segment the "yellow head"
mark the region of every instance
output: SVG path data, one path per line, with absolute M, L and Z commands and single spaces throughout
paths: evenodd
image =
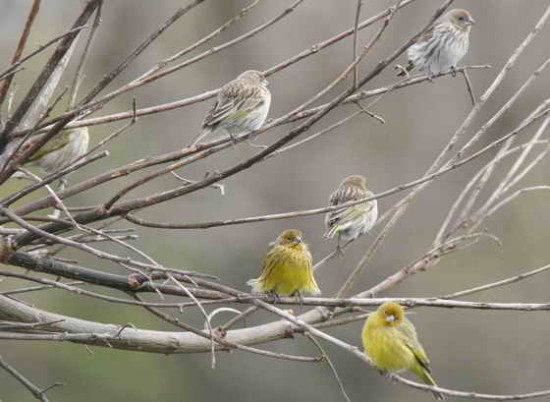
M 268 82 L 262 73 L 258 71 L 254 70 L 248 70 L 238 75 L 238 79 L 247 81 L 249 84 L 254 85 L 258 85 L 267 86 Z
M 445 18 L 450 22 L 457 28 L 461 30 L 466 30 L 472 25 L 476 22 L 468 11 L 463 9 L 455 9 L 450 11 L 446 14 Z
M 298 230 L 286 230 L 280 234 L 276 241 L 277 245 L 292 247 L 299 247 L 303 246 L 302 233 Z
M 375 313 L 381 325 L 392 327 L 392 326 L 396 326 L 402 323 L 405 315 L 404 310 L 399 304 L 392 302 L 388 302 L 381 305 Z

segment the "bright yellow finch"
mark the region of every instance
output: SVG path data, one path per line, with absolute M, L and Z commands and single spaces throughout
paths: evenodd
M 376 312 L 368 316 L 362 331 L 362 339 L 365 353 L 379 369 L 390 371 L 409 370 L 421 378 L 424 383 L 431 385 L 437 385 L 430 373 L 429 360 L 422 346 L 418 340 L 414 325 L 405 317 L 404 310 L 398 303 L 388 302 L 381 305 Z M 434 398 L 441 400 L 445 398 L 441 393 L 433 392 Z
M 312 257 L 307 246 L 302 240 L 302 233 L 297 230 L 286 230 L 280 234 L 276 240 L 270 247 L 266 257 L 263 263 L 262 272 L 259 278 L 250 280 L 246 283 L 252 287 L 254 292 L 264 292 L 272 294 L 276 296 L 281 295 L 296 295 L 301 296 L 302 291 L 312 294 L 319 294 L 320 292 L 313 275 L 312 264 Z

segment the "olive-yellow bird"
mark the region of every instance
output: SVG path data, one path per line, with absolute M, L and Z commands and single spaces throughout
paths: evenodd
M 88 152 L 89 138 L 89 133 L 87 127 L 82 127 L 78 128 L 71 128 L 63 130 L 34 153 L 25 163 L 33 165 L 39 165 L 47 175 L 51 174 L 64 167 L 65 167 Z M 5 151 L 0 156 L 0 169 L 10 157 L 21 145 L 22 140 L 14 140 L 8 144 Z M 12 177 L 26 177 L 26 175 L 18 172 Z
M 379 369 L 390 371 L 409 370 L 421 378 L 423 382 L 429 385 L 438 386 L 430 373 L 429 360 L 422 346 L 418 340 L 414 325 L 405 316 L 403 307 L 396 303 L 388 302 L 381 305 L 376 312 L 369 315 L 362 330 L 362 339 L 365 353 Z M 444 400 L 444 394 L 433 392 L 434 398 Z
M 260 278 L 248 280 L 247 284 L 251 286 L 255 292 L 263 292 L 272 294 L 276 296 L 283 295 L 295 295 L 300 296 L 303 292 L 315 295 L 321 293 L 313 275 L 312 264 L 312 257 L 307 246 L 302 239 L 302 233 L 297 230 L 286 230 L 280 234 L 276 240 L 270 247 L 263 263 L 262 272 Z

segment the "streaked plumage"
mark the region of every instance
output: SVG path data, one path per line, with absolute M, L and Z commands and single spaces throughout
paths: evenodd
M 88 149 L 89 141 L 89 133 L 87 127 L 74 128 L 63 130 L 32 155 L 26 163 L 39 166 L 43 169 L 46 174 L 50 174 L 67 165 L 86 153 Z M 3 165 L 11 153 L 15 151 L 21 141 L 11 141 L 0 159 L 0 164 Z M 22 173 L 18 172 L 12 176 L 17 177 L 25 176 Z
M 357 239 L 360 236 L 370 231 L 376 222 L 378 215 L 377 199 L 370 201 L 327 213 L 325 219 L 326 231 L 324 238 L 333 238 L 336 234 L 338 237 L 338 246 L 340 247 L 341 240 L 346 242 Z M 331 194 L 329 201 L 330 206 L 336 206 L 366 198 L 375 195 L 366 187 L 366 180 L 363 176 L 357 175 L 351 175 L 342 182 L 336 191 Z
M 381 305 L 376 312 L 369 315 L 362 330 L 362 339 L 365 353 L 373 362 L 379 368 L 386 371 L 393 371 L 408 370 L 420 377 L 425 384 L 438 386 L 430 374 L 429 360 L 423 348 L 418 339 L 414 325 L 405 316 L 403 308 L 398 303 L 388 302 Z M 435 399 L 444 399 L 444 395 L 433 391 Z
M 260 129 L 267 117 L 269 111 L 271 100 L 271 93 L 267 88 L 268 82 L 260 71 L 250 70 L 244 72 L 235 79 L 224 85 L 218 93 L 216 102 L 211 108 L 205 117 L 202 126 L 202 132 L 194 142 L 194 144 L 198 143 L 206 135 L 218 129 L 222 129 L 230 135 L 233 140 L 239 135 Z
M 300 231 L 296 230 L 286 230 L 280 234 L 276 241 L 270 247 L 263 263 L 262 272 L 260 278 L 248 280 L 247 284 L 251 286 L 255 292 L 262 292 L 271 293 L 277 295 L 301 295 L 301 293 L 319 294 L 320 292 L 313 275 L 312 264 L 312 257 L 307 246 L 302 240 L 302 235 Z
M 413 45 L 408 49 L 407 53 L 409 62 L 405 70 L 410 71 L 416 68 L 431 77 L 438 74 L 447 72 L 454 71 L 459 61 L 464 57 L 468 50 L 469 44 L 469 35 L 471 27 L 475 21 L 467 10 L 459 9 L 454 9 L 447 13 Z M 397 75 L 405 75 L 403 71 Z

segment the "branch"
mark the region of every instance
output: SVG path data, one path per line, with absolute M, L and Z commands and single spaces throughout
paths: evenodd
M 49 402 L 49 400 L 46 396 L 45 393 L 55 387 L 63 385 L 60 383 L 56 383 L 50 386 L 45 389 L 40 389 L 36 386 L 22 374 L 9 364 L 0 356 L 0 366 L 13 377 L 18 381 L 27 389 L 31 392 L 36 399 L 45 402 Z
M 36 97 L 47 83 L 61 61 L 65 56 L 78 36 L 80 31 L 75 30 L 63 38 L 50 58 L 37 79 L 35 81 L 15 112 L 0 135 L 0 150 L 3 150 L 9 140 L 10 133 L 20 124 L 27 112 L 36 100 Z M 73 30 L 82 26 L 85 24 L 102 1 L 103 0 L 89 0 L 81 14 L 74 23 L 72 27 Z M 1 177 L 0 182 L 4 181 L 6 177 Z
M 41 0 L 33 0 L 32 6 L 26 21 L 24 29 L 21 35 L 14 55 L 11 62 L 13 65 L 19 62 L 21 58 L 22 54 L 27 42 L 30 32 L 32 26 L 39 11 L 40 7 Z M 13 75 L 11 75 L 0 83 L 0 105 L 3 105 L 5 98 L 7 94 L 12 81 Z

